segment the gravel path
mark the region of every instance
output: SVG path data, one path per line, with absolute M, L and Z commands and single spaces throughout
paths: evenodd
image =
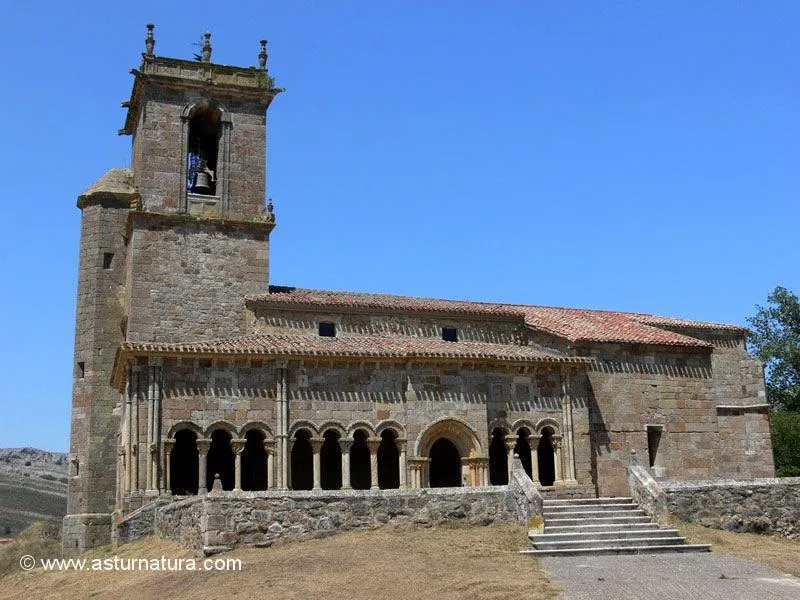
M 712 552 L 713 553 L 612 556 L 540 558 L 550 580 L 563 588 L 562 599 L 567 600 L 682 600 L 694 598 L 705 600 L 727 600 L 765 598 L 772 600 L 800 600 L 800 579 L 782 573 L 756 562 Z

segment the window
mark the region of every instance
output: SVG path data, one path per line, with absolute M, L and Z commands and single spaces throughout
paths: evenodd
M 211 105 L 204 104 L 197 108 L 193 113 L 189 122 L 188 134 L 187 183 L 188 188 L 191 193 L 205 195 L 214 195 L 216 191 L 217 173 L 218 146 L 221 133 L 220 122 L 220 112 Z
M 442 327 L 442 340 L 450 342 L 457 342 L 458 340 L 457 329 L 454 327 Z
M 111 269 L 114 254 L 112 253 L 104 253 L 103 260 L 103 269 L 107 270 Z
M 658 454 L 658 450 L 662 435 L 663 427 L 658 425 L 647 425 L 647 439 L 649 459 L 649 466 L 652 468 L 661 466 L 661 458 Z
M 328 322 L 319 322 L 319 336 L 328 337 L 336 337 L 336 327 L 334 323 Z
M 83 379 L 85 375 L 85 362 L 79 362 L 77 363 L 78 369 L 78 374 L 79 378 Z

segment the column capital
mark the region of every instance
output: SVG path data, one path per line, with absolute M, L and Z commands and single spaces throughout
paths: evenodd
M 314 453 L 319 453 L 324 443 L 324 438 L 310 438 L 310 442 L 312 449 Z
M 550 437 L 550 442 L 553 448 L 556 449 L 560 449 L 563 441 L 562 436 L 558 436 L 554 435 Z
M 264 439 L 263 444 L 264 449 L 267 454 L 274 454 L 276 451 L 276 441 L 274 440 L 265 440 Z
M 508 451 L 512 451 L 515 447 L 519 440 L 518 436 L 514 435 L 505 435 L 504 440 L 505 446 Z
M 170 451 L 175 444 L 175 440 L 173 439 L 167 439 L 162 442 L 165 451 Z
M 235 438 L 231 440 L 231 447 L 235 454 L 241 455 L 245 448 L 247 440 L 240 438 Z
M 405 438 L 396 438 L 395 441 L 396 446 L 398 450 L 398 451 L 402 452 L 406 450 L 408 440 Z
M 382 440 L 382 438 L 369 437 L 366 441 L 370 451 L 371 452 L 377 451 L 380 444 Z
M 202 454 L 207 454 L 210 448 L 212 440 L 205 438 L 201 438 L 196 441 L 198 451 Z
M 354 440 L 347 438 L 340 438 L 338 441 L 341 450 L 343 454 L 350 452 Z
M 155 455 L 157 453 L 158 449 L 158 444 L 155 442 L 153 442 L 149 444 L 148 448 L 149 452 L 151 455 Z

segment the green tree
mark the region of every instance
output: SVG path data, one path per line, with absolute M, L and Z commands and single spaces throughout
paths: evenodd
M 768 296 L 768 304 L 764 306 L 757 306 L 757 314 L 748 320 L 752 330 L 749 339 L 750 351 L 764 362 L 765 370 L 767 398 L 773 408 L 781 410 L 800 412 L 800 301 L 797 296 L 788 290 L 779 286 Z
M 773 450 L 776 471 L 776 475 L 780 477 L 789 477 L 800 476 L 800 413 L 778 410 L 771 414 L 771 423 Z

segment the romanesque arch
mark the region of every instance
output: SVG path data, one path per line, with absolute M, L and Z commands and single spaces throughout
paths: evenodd
M 320 451 L 321 483 L 322 489 L 331 490 L 337 490 L 342 488 L 342 452 L 340 446 L 339 441 L 342 436 L 341 429 L 332 427 L 324 430 L 322 438 L 323 442 Z
M 378 474 L 378 484 L 379 488 L 384 489 L 399 488 L 400 484 L 399 459 L 399 451 L 397 447 L 397 434 L 394 428 L 387 427 L 383 429 L 380 435 L 381 440 L 377 452 Z
M 207 457 L 206 486 L 208 490 L 212 489 L 216 473 L 219 474 L 223 490 L 228 491 L 233 490 L 235 483 L 235 456 L 231 446 L 232 434 L 227 429 L 220 428 L 212 430 L 210 436 L 211 442 L 209 448 Z
M 474 458 L 484 456 L 477 434 L 465 423 L 457 419 L 447 418 L 435 422 L 422 432 L 417 443 L 417 456 L 429 459 L 428 468 L 428 484 L 432 487 L 438 487 L 461 486 L 464 470 L 461 463 L 463 458 Z
M 350 481 L 352 489 L 369 489 L 371 486 L 371 475 L 370 454 L 367 442 L 370 436 L 368 430 L 360 428 L 354 431 L 352 436 L 353 442 L 350 449 Z
M 313 487 L 313 451 L 311 445 L 312 432 L 306 427 L 295 428 L 292 434 L 293 440 L 291 451 L 291 488 L 295 490 L 311 490 Z
M 541 428 L 541 437 L 537 447 L 539 479 L 543 486 L 552 486 L 556 478 L 556 457 L 553 445 L 553 439 L 554 432 L 550 425 Z
M 266 437 L 263 429 L 254 427 L 249 429 L 244 433 L 245 445 L 242 455 L 241 462 L 241 482 L 243 490 L 267 490 L 267 456 L 264 444 Z

